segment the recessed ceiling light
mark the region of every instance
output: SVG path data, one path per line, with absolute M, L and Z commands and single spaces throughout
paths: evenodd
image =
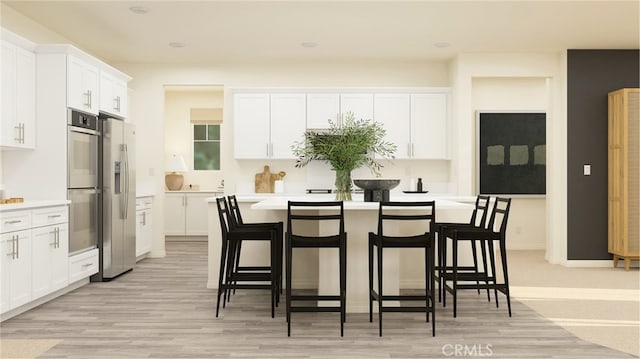
M 319 45 L 315 42 L 302 42 L 300 45 L 305 48 L 314 48 L 318 46 Z
M 137 14 L 146 14 L 149 12 L 149 8 L 141 6 L 131 6 L 133 7 L 129 7 L 129 10 L 134 13 Z
M 186 46 L 186 44 L 182 42 L 171 42 L 168 44 L 170 47 L 177 48 L 182 48 Z
M 436 42 L 438 43 L 434 43 L 433 46 L 439 48 L 446 48 L 450 46 L 451 44 L 447 42 Z

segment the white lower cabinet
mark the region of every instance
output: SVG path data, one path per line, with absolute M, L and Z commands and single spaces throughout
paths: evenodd
M 69 279 L 69 284 L 86 278 L 98 272 L 99 268 L 99 264 L 98 249 L 92 249 L 92 250 L 69 257 L 68 265 Z
M 0 313 L 4 313 L 47 295 L 65 287 L 69 284 L 68 255 L 68 207 L 65 205 L 40 208 L 0 212 L 0 222 L 1 226 L 0 243 L 1 252 L 0 261 L 1 280 L 0 301 Z
M 150 252 L 152 248 L 152 209 L 153 199 L 150 197 L 146 197 L 142 198 L 138 198 L 136 202 L 136 257 L 142 256 Z
M 37 228 L 32 230 L 32 257 L 33 261 L 32 266 L 32 288 L 34 298 L 40 297 L 65 287 L 68 283 L 68 241 L 63 239 L 68 238 L 68 223 L 60 224 Z
M 216 196 L 218 192 L 187 192 L 169 193 L 167 192 L 165 196 L 165 236 L 204 236 L 208 234 L 208 224 L 207 219 L 208 207 L 207 198 Z
M 32 276 L 31 265 L 31 230 L 24 230 L 13 232 L 5 233 L 1 235 L 0 240 L 2 246 L 1 271 L 2 285 L 1 290 L 2 294 L 1 311 L 4 312 L 12 309 L 27 303 L 31 300 L 31 280 Z

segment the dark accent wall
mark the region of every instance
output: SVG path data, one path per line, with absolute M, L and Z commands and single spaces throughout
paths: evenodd
M 612 258 L 607 249 L 607 164 L 607 150 L 608 92 L 624 87 L 640 87 L 640 50 L 568 50 L 567 112 L 568 174 L 568 232 L 567 251 L 569 260 L 599 260 Z M 583 164 L 591 164 L 591 176 L 583 176 Z

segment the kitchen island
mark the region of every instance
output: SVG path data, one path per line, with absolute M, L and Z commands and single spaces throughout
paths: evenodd
M 347 312 L 368 312 L 368 266 L 367 243 L 368 233 L 377 229 L 377 217 L 379 205 L 377 202 L 364 202 L 361 194 L 356 194 L 352 201 L 344 201 L 345 217 L 345 226 L 347 234 Z M 338 287 L 337 262 L 337 252 L 329 249 L 301 249 L 295 251 L 293 258 L 293 288 L 319 288 L 320 293 L 334 292 Z M 386 252 L 384 266 L 386 293 L 397 293 L 400 288 L 424 288 L 424 253 L 420 251 L 412 251 L 392 249 Z M 237 196 L 245 222 L 280 221 L 286 222 L 287 201 L 322 201 L 333 200 L 333 195 L 253 195 Z M 474 205 L 442 197 L 426 195 L 392 195 L 391 200 L 398 201 L 436 201 L 436 214 L 438 221 L 457 222 L 468 222 Z M 209 198 L 209 269 L 208 288 L 216 288 L 217 284 L 221 245 L 221 235 L 215 198 Z M 268 249 L 257 243 L 255 247 L 247 250 L 243 247 L 243 263 L 266 264 Z

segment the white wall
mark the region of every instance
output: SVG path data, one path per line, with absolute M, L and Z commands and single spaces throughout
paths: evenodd
M 224 171 L 193 171 L 193 164 L 192 160 L 193 152 L 192 141 L 191 109 L 196 108 L 222 108 L 224 105 L 223 91 L 219 90 L 202 90 L 194 88 L 193 89 L 167 90 L 165 94 L 165 156 L 172 154 L 181 154 L 184 158 L 190 171 L 184 174 L 184 189 L 190 185 L 197 185 L 202 190 L 216 190 L 224 176 Z
M 547 111 L 547 194 L 545 200 L 515 199 L 508 230 L 509 248 L 541 248 L 547 248 L 546 258 L 553 263 L 563 263 L 566 259 L 566 112 L 566 56 L 554 53 L 516 53 L 510 54 L 464 54 L 458 57 L 452 67 L 452 86 L 454 90 L 454 127 L 457 134 L 454 138 L 454 162 L 452 166 L 452 177 L 457 180 L 459 195 L 475 194 L 476 178 L 475 110 L 485 106 L 502 108 L 513 106 L 520 108 L 533 106 Z M 505 106 L 503 98 L 512 102 Z M 518 227 L 522 233 L 516 233 Z M 546 228 L 545 234 L 541 228 Z
M 548 104 L 546 79 L 542 77 L 474 77 L 472 81 L 472 107 L 475 121 L 475 111 L 547 111 Z M 546 249 L 546 198 L 534 197 L 516 196 L 512 200 L 512 205 L 508 225 L 508 249 Z M 477 180 L 478 169 L 474 161 L 473 175 L 475 184 Z M 477 142 L 474 154 L 477 159 Z M 475 125 L 474 133 L 478 133 Z

